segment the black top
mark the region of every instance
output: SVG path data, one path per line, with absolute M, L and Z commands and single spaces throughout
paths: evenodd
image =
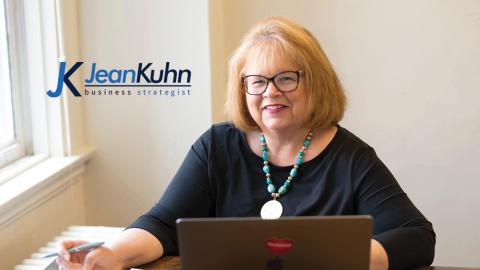
M 338 126 L 338 131 L 326 148 L 312 160 L 302 163 L 286 194 L 279 198 L 284 208 L 283 216 L 339 215 L 371 215 L 374 219 L 374 238 L 382 244 L 388 254 L 390 269 L 407 269 L 431 264 L 434 256 L 435 236 L 431 223 L 420 213 L 401 188 L 391 173 L 377 156 L 374 149 L 344 128 Z M 176 219 L 182 217 L 258 217 L 262 205 L 271 198 L 267 191 L 265 175 L 262 170 L 263 159 L 255 154 L 248 145 L 244 133 L 229 123 L 215 124 L 208 130 L 193 144 L 186 157 L 161 199 L 149 212 L 141 216 L 128 227 L 144 229 L 156 236 L 163 246 L 165 255 L 178 255 L 177 239 L 175 225 Z M 273 183 L 277 188 L 281 186 L 289 174 L 292 166 L 282 167 L 270 164 Z

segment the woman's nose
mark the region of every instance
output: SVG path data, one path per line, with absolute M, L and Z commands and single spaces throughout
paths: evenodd
M 263 97 L 268 97 L 281 95 L 281 91 L 277 88 L 273 81 L 269 81 L 268 85 L 267 86 L 266 90 L 263 94 Z

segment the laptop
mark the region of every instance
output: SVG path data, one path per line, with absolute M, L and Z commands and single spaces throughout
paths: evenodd
M 228 270 L 245 269 L 286 270 L 292 269 L 299 270 L 303 269 L 350 270 L 369 270 L 370 241 L 372 236 L 372 216 L 316 216 L 314 217 L 285 217 L 275 220 L 263 220 L 259 218 L 186 218 L 177 220 L 177 231 L 182 270 Z

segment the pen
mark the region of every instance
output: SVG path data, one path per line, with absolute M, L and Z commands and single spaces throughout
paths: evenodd
M 103 242 L 91 242 L 93 243 L 88 243 L 73 247 L 68 249 L 67 251 L 70 253 L 72 253 L 87 250 L 91 249 L 96 248 L 103 245 L 105 243 Z M 41 257 L 42 259 L 45 258 L 56 256 L 58 256 L 61 254 L 57 253 L 52 253 L 45 256 Z

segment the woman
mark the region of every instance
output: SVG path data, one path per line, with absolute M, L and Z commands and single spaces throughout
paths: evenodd
M 346 99 L 336 74 L 315 38 L 305 29 L 286 18 L 275 17 L 262 20 L 250 30 L 230 60 L 227 106 L 232 122 L 214 125 L 195 142 L 162 198 L 149 212 L 139 218 L 113 243 L 90 252 L 67 254 L 66 248 L 83 243 L 79 241 L 67 241 L 63 243 L 59 264 L 66 269 L 94 269 L 119 269 L 152 261 L 164 255 L 178 254 L 174 221 L 179 217 L 194 217 L 261 216 L 265 218 L 276 218 L 280 216 L 321 215 L 344 215 L 367 214 L 374 217 L 374 234 L 371 243 L 371 269 L 405 269 L 431 264 L 434 255 L 435 235 L 432 226 L 411 202 L 372 148 L 338 124 L 344 113 Z

